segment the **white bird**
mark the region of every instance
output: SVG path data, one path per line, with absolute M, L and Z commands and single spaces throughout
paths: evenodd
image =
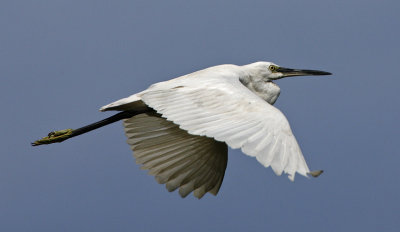
M 34 146 L 62 141 L 119 120 L 124 119 L 125 132 L 137 162 L 152 175 L 170 191 L 178 190 L 183 198 L 193 191 L 195 197 L 200 198 L 208 191 L 216 196 L 222 183 L 227 163 L 228 146 L 234 149 L 240 148 L 244 154 L 254 157 L 265 167 L 270 167 L 278 176 L 285 172 L 293 182 L 296 172 L 304 176 L 311 175 L 317 177 L 323 170 L 310 172 L 298 144 L 284 115 L 273 106 L 280 93 L 280 88 L 272 81 L 286 77 L 310 75 L 330 75 L 331 73 L 315 70 L 304 70 L 284 68 L 270 62 L 258 62 L 241 66 L 228 64 L 211 67 L 167 81 L 154 84 L 143 91 L 101 107 L 101 111 L 113 110 L 122 112 L 99 122 L 74 130 L 70 129 L 52 132 L 46 137 L 33 143 Z

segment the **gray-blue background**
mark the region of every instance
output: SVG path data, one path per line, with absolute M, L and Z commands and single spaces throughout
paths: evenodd
M 398 231 L 400 210 L 399 195 L 399 120 L 400 116 L 398 90 L 400 82 L 399 65 L 400 56 L 399 39 L 400 1 L 193 1 L 35 1 L 1 0 L 0 5 L 0 95 L 1 99 L 0 168 L 0 231 L 386 231 Z M 245 64 L 260 60 L 271 61 L 283 66 L 331 71 L 334 76 L 290 78 L 278 81 L 282 91 L 276 104 L 287 116 L 311 169 L 325 169 L 325 173 L 317 180 L 298 176 L 293 184 L 285 177 L 278 177 L 255 160 L 231 149 L 224 182 L 217 197 L 208 194 L 200 201 L 191 196 L 181 199 L 177 193 L 169 193 L 136 165 L 124 137 L 121 122 L 59 144 L 31 148 L 30 143 L 55 129 L 75 128 L 111 115 L 97 111 L 100 106 L 142 90 L 151 84 L 207 67 L 224 63 Z

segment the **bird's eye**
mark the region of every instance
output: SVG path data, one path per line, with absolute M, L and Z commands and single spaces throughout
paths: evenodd
M 271 72 L 275 72 L 277 70 L 277 66 L 273 65 L 271 65 L 270 64 L 269 69 Z

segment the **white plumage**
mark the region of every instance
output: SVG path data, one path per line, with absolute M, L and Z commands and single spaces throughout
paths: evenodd
M 325 72 L 310 70 L 298 70 L 282 68 L 270 62 L 259 62 L 243 66 L 229 65 L 221 65 L 209 68 L 167 81 L 154 84 L 144 91 L 102 107 L 100 111 L 117 110 L 121 111 L 130 110 L 140 110 L 148 108 L 154 109 L 157 113 L 150 113 L 140 114 L 124 121 L 125 131 L 137 162 L 143 165 L 143 168 L 150 170 L 150 174 L 155 175 L 158 182 L 166 185 L 169 192 L 179 188 L 179 192 L 183 198 L 193 191 L 195 196 L 200 198 L 207 192 L 217 194 L 223 179 L 227 161 L 227 148 L 226 144 L 232 148 L 241 148 L 243 153 L 256 158 L 264 167 L 270 167 L 278 176 L 286 172 L 290 180 L 294 180 L 296 172 L 304 176 L 310 172 L 298 144 L 284 115 L 272 105 L 279 95 L 279 87 L 271 81 L 287 76 L 304 75 L 329 75 Z
M 125 131 L 134 154 L 137 163 L 142 164 L 142 168 L 150 170 L 149 174 L 156 176 L 156 180 L 161 184 L 166 184 L 168 191 L 175 191 L 179 186 L 179 192 L 183 198 L 193 191 L 195 196 L 201 198 L 207 191 L 216 195 L 222 183 L 227 162 L 227 148 L 226 144 L 204 136 L 193 136 L 181 129 L 175 124 L 161 117 L 155 113 L 144 113 L 131 118 L 124 121 Z

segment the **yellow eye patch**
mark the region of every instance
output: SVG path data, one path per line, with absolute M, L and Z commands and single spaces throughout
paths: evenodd
M 276 72 L 278 68 L 278 67 L 274 65 L 271 65 L 270 64 L 269 69 L 271 72 Z

